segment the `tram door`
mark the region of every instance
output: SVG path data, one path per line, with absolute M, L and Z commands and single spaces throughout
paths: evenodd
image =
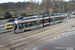
M 45 19 L 44 21 L 44 25 L 49 25 L 49 19 Z
M 17 32 L 23 32 L 22 24 L 17 25 L 19 26 L 19 31 Z
M 38 29 L 40 26 L 40 21 L 36 21 L 37 27 Z

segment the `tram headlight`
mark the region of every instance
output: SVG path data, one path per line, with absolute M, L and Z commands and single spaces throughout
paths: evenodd
M 19 24 L 17 23 L 19 22 L 15 21 L 16 24 Z

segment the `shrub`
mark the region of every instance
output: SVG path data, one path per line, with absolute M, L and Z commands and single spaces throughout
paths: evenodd
M 13 15 L 9 15 L 11 14 L 7 11 L 6 10 L 4 17 L 7 18 L 11 18 L 12 16 Z
M 26 14 L 24 13 L 22 13 L 21 16 L 26 17 Z

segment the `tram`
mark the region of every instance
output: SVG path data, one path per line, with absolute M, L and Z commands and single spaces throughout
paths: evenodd
M 18 33 L 23 32 L 27 30 L 30 30 L 42 27 L 53 24 L 58 23 L 63 21 L 63 16 L 51 16 L 49 17 L 45 17 L 33 18 L 29 19 L 17 20 L 13 22 L 13 31 L 14 33 Z

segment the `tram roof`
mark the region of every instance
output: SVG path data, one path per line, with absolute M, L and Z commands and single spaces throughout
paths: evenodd
M 20 23 L 24 23 L 29 22 L 42 20 L 43 18 L 41 17 L 42 18 L 37 18 L 27 19 L 17 20 L 18 25 Z M 63 17 L 62 15 L 58 16 L 50 16 L 50 18 L 52 18 Z M 49 17 L 44 17 L 44 20 L 45 19 L 49 19 Z

